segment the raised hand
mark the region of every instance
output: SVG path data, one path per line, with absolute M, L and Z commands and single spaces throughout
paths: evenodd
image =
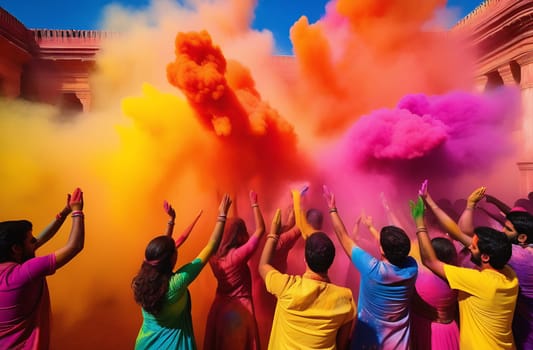
M 330 191 L 326 185 L 323 185 L 323 195 L 326 200 L 328 207 L 330 210 L 336 208 L 335 198 L 333 193 L 331 192 Z
M 409 203 L 411 211 L 411 214 L 414 219 L 417 226 L 418 227 L 419 227 L 421 223 L 423 226 L 424 208 L 424 203 L 421 196 L 419 196 L 416 202 L 410 201 Z
M 219 215 L 223 216 L 227 216 L 227 214 L 232 203 L 232 201 L 229 195 L 230 194 L 225 193 L 223 196 L 219 206 Z
M 269 234 L 275 235 L 279 235 L 281 227 L 281 210 L 279 209 L 277 209 L 274 216 L 272 220 L 271 227 Z
M 174 208 L 165 200 L 163 204 L 165 212 L 167 213 L 173 222 L 175 220 L 176 214 Z
M 473 191 L 468 197 L 467 200 L 467 207 L 471 208 L 475 207 L 478 202 L 485 196 L 486 188 L 487 187 L 482 186 Z
M 368 216 L 363 210 L 362 212 L 359 220 L 366 226 L 370 228 L 372 225 L 373 227 L 373 221 L 372 216 Z
M 418 195 L 423 198 L 426 198 L 428 194 L 428 179 L 424 180 L 418 192 Z
M 249 193 L 250 203 L 251 201 L 251 206 L 253 207 L 258 205 L 258 197 L 257 193 L 252 190 Z
M 68 206 L 71 210 L 75 210 L 79 211 L 83 210 L 83 203 L 84 205 L 83 198 L 83 193 L 80 188 L 76 188 L 71 195 L 68 196 Z

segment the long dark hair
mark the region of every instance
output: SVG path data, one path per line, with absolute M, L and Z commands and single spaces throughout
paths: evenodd
M 139 271 L 132 281 L 132 287 L 135 301 L 146 311 L 152 314 L 156 314 L 160 312 L 164 302 L 164 298 L 168 290 L 169 280 L 171 276 L 174 265 L 173 256 L 177 253 L 174 240 L 168 236 L 159 236 L 150 241 L 145 251 L 145 259 Z
M 238 217 L 232 217 L 234 218 L 229 218 L 225 226 L 225 231 L 224 231 L 220 246 L 216 254 L 216 258 L 224 257 L 232 248 L 236 248 L 241 246 L 248 240 L 249 236 L 244 220 Z

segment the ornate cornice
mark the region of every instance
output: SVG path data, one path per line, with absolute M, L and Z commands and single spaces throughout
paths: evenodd
M 478 58 L 478 71 L 485 73 L 492 70 L 497 70 L 499 66 L 513 60 L 517 60 L 533 50 L 533 0 L 487 0 L 455 26 L 451 31 L 463 35 L 467 42 L 476 49 Z
M 35 49 L 35 44 L 32 39 L 31 31 L 30 31 L 18 20 L 8 12 L 0 6 L 0 36 L 6 39 L 25 52 L 30 53 Z

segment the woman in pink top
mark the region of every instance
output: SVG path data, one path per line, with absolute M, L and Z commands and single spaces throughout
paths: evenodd
M 416 292 L 412 300 L 411 338 L 413 350 L 459 350 L 459 331 L 457 323 L 457 291 L 450 288 L 446 281 L 443 280 L 425 267 L 420 266 L 415 286 Z M 438 259 L 445 263 L 455 265 L 457 264 L 457 252 L 454 245 L 449 239 L 442 237 L 432 238 L 431 243 L 437 255 Z
M 255 317 L 252 296 L 252 282 L 251 273 L 247 263 L 258 246 L 259 241 L 265 230 L 265 224 L 257 202 L 257 195 L 253 190 L 250 194 L 251 205 L 253 209 L 256 227 L 254 234 L 249 239 L 245 223 L 241 218 L 232 218 L 228 220 L 219 250 L 209 261 L 212 270 L 218 282 L 216 296 L 209 313 L 204 341 L 204 349 L 208 350 L 219 349 L 241 349 L 252 350 L 260 348 L 257 325 Z

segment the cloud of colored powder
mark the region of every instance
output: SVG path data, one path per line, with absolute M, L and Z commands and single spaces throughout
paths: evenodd
M 155 1 L 143 11 L 133 11 L 114 5 L 106 9 L 104 29 L 122 33 L 103 42 L 91 83 L 93 92 L 92 111 L 66 123 L 58 121 L 55 107 L 1 100 L 0 125 L 3 132 L 0 160 L 7 165 L 0 173 L 4 185 L 0 193 L 0 210 L 4 219 L 30 217 L 36 228 L 45 226 L 63 206 L 66 193 L 78 185 L 85 190 L 87 223 L 86 248 L 77 259 L 49 279 L 54 317 L 52 342 L 55 349 L 112 349 L 132 347 L 141 322 L 139 307 L 134 304 L 129 285 L 141 262 L 146 243 L 165 228 L 166 218 L 161 207 L 164 199 L 169 200 L 178 212 L 177 229 L 187 226 L 200 208 L 205 211 L 189 241 L 180 250 L 179 265 L 195 257 L 207 240 L 216 216 L 217 197 L 226 190 L 237 196 L 238 212 L 253 230 L 246 194 L 253 187 L 259 195 L 267 224 L 275 207 L 286 205 L 289 187 L 310 182 L 307 205 L 324 208 L 319 188 L 325 182 L 337 193 L 339 206 L 349 226 L 362 208 L 374 213 L 377 225 L 381 224 L 379 194 L 383 190 L 398 209 L 420 180 L 428 176 L 445 187 L 455 183 L 456 192 L 475 181 L 468 176 L 491 171 L 505 158 L 512 164 L 516 95 L 505 90 L 486 95 L 472 93 L 473 58 L 457 39 L 426 26 L 443 1 L 398 0 L 386 2 L 342 0 L 328 4 L 325 17 L 312 25 L 303 17 L 291 29 L 295 58 L 274 57 L 271 33 L 250 30 L 255 1 L 193 1 L 182 7 L 173 1 Z M 212 274 L 205 270 L 190 287 L 193 298 L 193 320 L 199 346 L 203 343 L 204 326 L 215 286 Z M 338 254 L 335 281 L 355 287 L 346 261 Z M 66 240 L 69 222 L 43 252 L 51 252 Z M 487 183 L 509 192 L 513 182 L 504 185 L 486 177 Z M 301 256 L 292 255 L 293 261 L 301 261 Z

